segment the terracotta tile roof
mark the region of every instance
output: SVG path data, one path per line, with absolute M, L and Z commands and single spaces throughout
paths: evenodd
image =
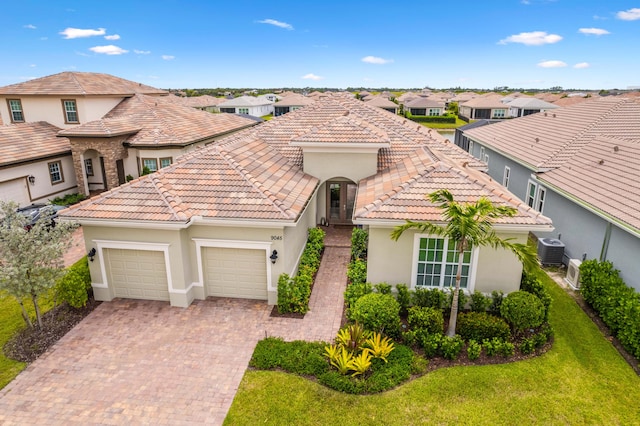
M 474 202 L 484 195 L 497 205 L 510 206 L 517 209 L 517 214 L 512 217 L 501 218 L 495 223 L 513 225 L 532 225 L 551 226 L 551 220 L 530 208 L 516 197 L 483 173 L 471 169 L 454 167 L 442 161 L 433 161 L 424 148 L 419 148 L 414 153 L 386 170 L 374 176 L 362 180 L 359 184 L 354 216 L 356 220 L 379 220 L 402 221 L 406 220 L 427 221 L 443 221 L 441 208 L 426 199 L 427 194 L 446 187 L 459 202 Z
M 593 98 L 590 98 L 578 96 L 575 96 L 571 97 L 563 97 L 554 101 L 553 102 L 554 105 L 557 105 L 561 107 L 566 107 L 593 100 Z
M 268 100 L 269 99 L 244 95 L 237 98 L 227 100 L 217 105 L 221 108 L 242 107 L 250 107 L 254 106 L 271 105 L 275 103 Z
M 634 228 L 636 232 L 640 232 L 640 136 L 637 132 L 633 139 L 626 139 L 600 136 L 596 136 L 591 139 L 569 160 L 561 168 L 538 175 L 539 180 L 553 186 L 590 205 L 596 209 Z M 635 115 L 636 122 L 640 121 L 640 115 Z
M 222 135 L 255 125 L 257 121 L 235 114 L 215 114 L 199 110 L 179 104 L 170 98 L 150 96 L 137 94 L 129 98 L 125 99 L 100 120 L 83 124 L 60 132 L 64 136 L 80 136 L 109 137 L 118 134 L 135 133 L 125 141 L 132 146 L 183 146 Z
M 79 204 L 64 212 L 63 216 L 79 219 L 141 220 L 167 222 L 185 222 L 197 216 L 207 219 L 274 220 L 294 221 L 301 213 L 318 185 L 318 179 L 303 173 L 267 144 L 259 140 L 246 143 L 240 140 L 217 145 L 211 145 L 183 156 L 176 163 L 157 172 L 140 178 Z
M 547 102 L 553 103 L 558 100 L 562 98 L 563 94 L 551 93 L 538 93 L 534 95 L 535 98 L 543 100 Z
M 457 102 L 461 104 L 475 98 L 479 96 L 479 95 L 474 92 L 460 92 L 462 93 L 455 94 L 455 96 L 449 100 L 452 102 Z
M 159 95 L 167 95 L 166 91 L 139 83 L 127 80 L 107 74 L 84 72 L 64 72 L 31 80 L 24 82 L 6 86 L 0 88 L 0 95 L 70 95 L 74 96 L 99 95 L 130 96 L 136 93 Z
M 216 106 L 226 100 L 223 98 L 217 98 L 209 95 L 205 95 L 189 97 L 177 96 L 173 94 L 162 98 L 164 100 L 169 101 L 181 105 L 188 106 L 194 108 L 203 108 Z
M 40 158 L 45 158 L 56 155 L 70 154 L 71 150 L 69 139 L 57 137 L 57 133 L 61 130 L 57 127 L 45 122 L 32 122 L 30 123 L 23 123 L 0 126 L 0 167 L 6 166 Z
M 366 102 L 370 105 L 375 106 L 381 108 L 398 108 L 398 105 L 391 101 L 385 97 L 379 96 L 377 96 L 365 101 Z
M 114 189 L 80 205 L 64 215 L 77 218 L 126 219 L 139 219 L 165 221 L 183 221 L 195 216 L 214 218 L 258 220 L 295 220 L 315 191 L 319 180 L 302 172 L 302 148 L 294 145 L 296 141 L 388 144 L 388 148 L 380 149 L 378 157 L 378 169 L 383 170 L 398 162 L 416 157 L 416 150 L 423 148 L 422 161 L 441 162 L 452 165 L 482 168 L 486 165 L 473 158 L 435 131 L 342 94 L 320 96 L 313 104 L 228 136 L 217 143 L 185 155 L 169 167 Z M 147 197 L 151 206 L 147 210 L 144 201 Z
M 526 109 L 544 109 L 548 110 L 555 109 L 559 108 L 559 106 L 536 98 L 528 97 L 518 97 L 506 103 L 510 107 Z
M 277 107 L 305 106 L 310 104 L 314 102 L 315 100 L 299 94 L 293 93 L 284 97 L 274 104 Z
M 502 96 L 498 94 L 486 94 L 486 95 L 473 98 L 458 105 L 468 107 L 479 109 L 478 108 L 490 109 L 489 108 L 495 109 L 504 108 L 508 108 L 505 104 L 501 102 Z
M 540 170 L 559 167 L 583 146 L 588 135 L 603 134 L 615 135 L 640 134 L 639 104 L 628 99 L 608 97 L 596 99 L 569 107 L 556 109 L 552 112 L 536 114 L 465 131 L 465 135 L 506 155 L 517 158 L 526 163 L 534 170 Z

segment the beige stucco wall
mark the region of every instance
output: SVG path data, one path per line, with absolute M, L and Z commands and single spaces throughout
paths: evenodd
M 18 186 L 22 187 L 20 199 L 12 199 L 22 205 L 25 205 L 37 202 L 44 202 L 65 194 L 77 192 L 77 183 L 71 155 L 65 155 L 36 162 L 19 165 L 12 167 L 7 167 L 0 169 L 0 192 L 3 192 L 3 186 L 8 189 L 0 196 L 1 199 L 8 201 L 10 196 L 2 197 L 2 195 L 18 190 Z M 64 181 L 52 185 L 49 173 L 48 163 L 56 161 L 61 161 L 63 177 Z M 30 175 L 35 177 L 35 184 L 28 183 L 27 178 Z
M 304 171 L 309 174 L 318 178 L 322 182 L 335 177 L 344 177 L 356 182 L 377 172 L 377 152 L 373 153 L 328 153 L 308 152 L 304 150 Z
M 6 99 L 21 99 L 24 116 L 26 122 L 46 121 L 60 128 L 68 128 L 78 125 L 65 123 L 65 118 L 62 103 L 62 99 L 75 99 L 77 107 L 80 124 L 99 119 L 103 116 L 125 98 L 121 97 L 96 97 L 68 96 L 21 96 L 5 96 L 0 99 L 0 113 L 4 123 L 11 123 L 8 107 Z
M 368 269 L 367 273 L 368 281 L 373 283 L 386 282 L 392 284 L 404 283 L 412 287 L 412 268 L 414 260 L 414 239 L 415 231 L 406 231 L 397 242 L 390 239 L 390 234 L 393 228 L 369 227 Z M 489 247 L 478 248 L 477 261 L 475 268 L 475 279 L 470 288 L 471 291 L 477 290 L 482 292 L 489 293 L 493 290 L 501 290 L 507 293 L 518 290 L 521 276 L 522 268 L 521 264 L 513 254 L 504 250 L 495 250 Z M 514 238 L 513 242 L 526 243 L 527 233 L 499 233 L 498 236 L 502 238 Z

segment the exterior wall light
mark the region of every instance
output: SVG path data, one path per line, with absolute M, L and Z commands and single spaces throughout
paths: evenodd
M 277 259 L 278 259 L 278 254 L 276 250 L 273 250 L 271 256 L 270 254 L 270 259 L 272 264 L 275 264 Z
M 96 254 L 96 249 L 94 248 L 92 248 L 87 254 L 88 257 L 91 262 L 93 262 Z
M 35 184 L 35 176 L 31 175 L 30 174 L 27 178 L 30 184 Z

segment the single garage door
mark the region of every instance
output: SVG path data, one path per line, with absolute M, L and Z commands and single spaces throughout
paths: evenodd
M 139 299 L 169 301 L 168 285 L 164 252 L 160 251 L 117 249 L 104 249 L 104 254 L 107 272 L 108 283 L 114 290 L 115 297 Z
M 29 193 L 27 187 L 26 179 L 22 178 L 13 180 L 0 183 L 0 200 L 7 202 L 9 201 L 13 201 L 17 203 L 21 206 L 25 206 L 31 203 L 30 202 Z
M 266 256 L 264 250 L 227 248 L 219 248 L 205 247 L 203 251 L 204 284 L 208 296 L 255 299 L 267 300 L 267 275 Z

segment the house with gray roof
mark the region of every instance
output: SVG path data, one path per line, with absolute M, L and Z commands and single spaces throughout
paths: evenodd
M 482 119 L 502 119 L 509 118 L 508 111 L 508 107 L 502 101 L 502 96 L 498 94 L 490 93 L 473 98 L 465 102 L 459 104 L 459 117 L 466 121 Z
M 291 93 L 278 101 L 274 106 L 274 116 L 279 116 L 287 113 L 301 108 L 314 102 L 314 99 L 301 95 L 302 94 Z
M 444 101 L 427 97 L 418 97 L 405 103 L 404 107 L 404 111 L 413 114 L 411 115 L 426 116 L 439 116 L 445 113 L 446 109 Z
M 564 247 L 563 263 L 575 265 L 586 259 L 595 259 L 612 262 L 628 285 L 640 291 L 640 264 L 637 257 L 640 251 L 640 102 L 636 99 L 608 97 L 588 100 L 575 105 L 462 131 L 467 143 L 467 151 L 488 164 L 488 174 L 523 200 L 527 205 L 551 218 L 555 228 L 554 233 L 536 232 L 537 237 L 550 237 L 560 240 Z
M 390 112 L 394 114 L 397 114 L 398 105 L 386 97 L 382 96 L 375 96 L 368 99 L 362 99 L 370 105 L 375 106 L 382 109 Z
M 274 113 L 274 102 L 264 97 L 257 97 L 245 95 L 233 99 L 229 99 L 217 105 L 221 113 L 241 114 L 250 115 L 256 117 L 262 117 Z
M 260 299 L 272 304 L 277 301 L 277 284 L 280 273 L 295 274 L 306 242 L 308 229 L 317 225 L 360 225 L 369 231 L 367 280 L 372 282 L 405 283 L 412 288 L 450 288 L 454 283 L 450 258 L 455 248 L 444 238 L 412 232 L 405 233 L 397 242 L 390 239 L 391 230 L 408 219 L 444 222 L 439 206 L 428 201 L 425 194 L 448 187 L 456 198 L 472 202 L 483 196 L 498 204 L 515 207 L 517 214 L 494 223 L 497 234 L 524 243 L 529 232 L 551 230 L 551 221 L 516 198 L 484 173 L 485 165 L 444 138 L 439 133 L 344 94 L 325 94 L 312 104 L 234 134 L 180 157 L 173 164 L 71 207 L 59 214 L 65 220 L 75 220 L 83 225 L 86 250 L 96 249 L 95 261 L 90 263 L 93 290 L 97 299 L 107 301 L 117 297 L 163 300 L 177 306 L 187 306 L 194 300 L 213 296 Z M 513 291 L 519 288 L 522 265 L 511 252 L 476 246 L 467 254 L 462 287 L 469 292 Z M 426 259 L 424 249 L 435 243 L 443 255 Z
M 553 110 L 559 108 L 559 106 L 550 103 L 543 100 L 531 97 L 518 97 L 505 103 L 509 109 L 509 116 L 514 118 L 526 116 L 531 114 Z

